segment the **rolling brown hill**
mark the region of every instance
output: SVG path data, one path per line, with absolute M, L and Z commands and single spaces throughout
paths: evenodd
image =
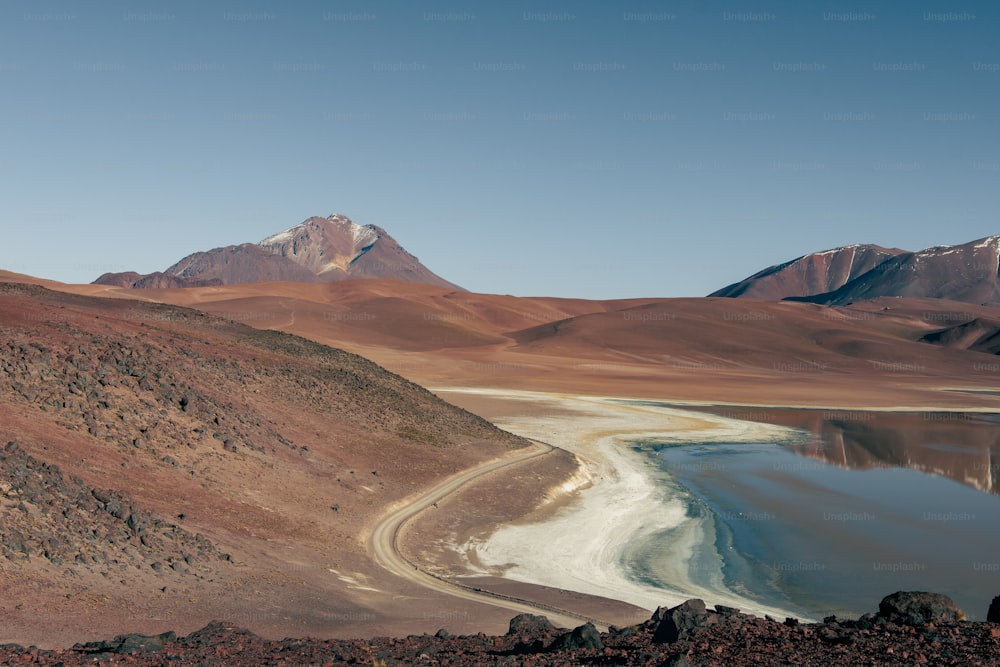
M 917 318 L 910 312 L 897 313 L 892 309 L 866 311 L 783 302 L 702 298 L 671 300 L 631 307 L 615 312 L 589 314 L 516 332 L 512 355 L 573 358 L 580 366 L 607 370 L 609 376 L 628 376 L 629 368 L 642 366 L 661 398 L 755 404 L 834 406 L 945 405 L 968 401 L 939 388 L 996 384 L 996 375 L 975 370 L 977 363 L 990 362 L 990 356 L 933 346 L 919 340 L 927 332 L 940 328 L 926 303 Z M 642 395 L 651 397 L 653 387 L 647 387 Z M 958 304 L 936 303 L 937 309 Z
M 164 304 L 76 295 L 22 283 L 0 283 L 0 514 L 0 641 L 53 645 L 110 632 L 158 632 L 176 627 L 196 628 L 215 618 L 234 618 L 266 634 L 371 635 L 389 627 L 426 630 L 437 622 L 427 616 L 427 605 L 444 605 L 431 593 L 397 580 L 373 563 L 363 540 L 365 528 L 401 499 L 461 469 L 527 444 L 362 358 L 285 333 L 256 329 L 197 311 Z M 506 612 L 451 600 L 446 603 L 470 621 L 506 617 Z
M 137 291 L 105 286 L 55 285 L 60 289 L 120 298 L 133 296 L 195 308 L 258 328 L 285 331 L 360 354 L 426 387 L 481 386 L 722 403 L 830 406 L 998 406 L 994 396 L 941 391 L 941 387 L 991 388 L 1000 385 L 1000 375 L 991 371 L 995 357 L 985 351 L 931 343 L 935 333 L 977 318 L 987 321 L 1000 320 L 1000 309 L 946 300 L 889 297 L 859 302 L 848 307 L 742 298 L 643 299 L 600 301 L 479 294 L 393 280 L 358 280 L 327 284 L 273 283 Z
M 326 285 L 279 283 L 182 289 L 146 290 L 141 294 L 144 298 L 188 306 L 260 327 L 285 329 L 340 341 L 348 345 L 362 341 L 367 346 L 409 351 L 500 345 L 509 345 L 508 332 L 543 323 L 589 313 L 611 310 L 633 303 L 647 303 L 655 300 L 594 301 L 579 299 L 519 297 L 460 292 L 431 285 L 407 283 L 394 280 L 355 280 Z
M 361 226 L 341 215 L 334 214 L 326 218 L 311 217 L 300 224 L 268 237 L 257 243 L 244 243 L 192 254 L 182 259 L 162 272 L 143 275 L 133 272 L 103 274 L 94 283 L 138 289 L 190 287 L 252 283 L 268 281 L 289 281 L 310 283 L 338 281 L 359 278 L 388 278 L 442 286 L 457 290 L 462 289 L 434 274 L 403 248 L 383 229 L 373 225 Z
M 997 405 L 996 398 L 939 391 L 942 386 L 990 387 L 997 383 L 997 375 L 983 370 L 994 357 L 974 350 L 944 349 L 921 338 L 978 316 L 988 320 L 1000 317 L 999 309 L 937 299 L 877 299 L 845 307 L 751 299 L 702 298 L 595 301 L 477 294 L 397 281 L 352 281 L 326 285 L 283 283 L 142 291 L 144 297 L 196 308 L 260 328 L 279 329 L 356 352 L 425 386 L 486 386 L 699 401 L 827 406 L 955 405 Z
M 954 348 L 987 353 L 993 355 L 1000 355 L 1000 321 L 978 317 L 940 330 L 932 332 L 921 337 L 920 341 Z

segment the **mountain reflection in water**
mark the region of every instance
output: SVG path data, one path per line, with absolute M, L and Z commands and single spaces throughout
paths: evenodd
M 883 467 L 901 467 L 948 478 L 984 492 L 1000 496 L 1000 413 L 922 412 L 916 413 L 756 408 L 733 408 L 726 405 L 693 408 L 725 417 L 782 425 L 807 430 L 817 437 L 805 443 L 783 445 L 796 454 L 847 469 L 862 470 Z

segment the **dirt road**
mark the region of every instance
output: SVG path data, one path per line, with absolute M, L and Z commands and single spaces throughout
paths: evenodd
M 394 574 L 427 588 L 456 597 L 492 605 L 520 613 L 533 613 L 545 615 L 556 625 L 571 628 L 588 621 L 594 622 L 600 629 L 606 630 L 606 624 L 591 618 L 558 608 L 466 586 L 440 578 L 420 569 L 399 551 L 397 540 L 400 530 L 405 523 L 420 512 L 480 476 L 542 456 L 555 450 L 552 446 L 533 440 L 533 447 L 515 451 L 509 456 L 487 462 L 466 470 L 446 479 L 383 518 L 374 527 L 368 541 L 369 549 L 377 563 Z

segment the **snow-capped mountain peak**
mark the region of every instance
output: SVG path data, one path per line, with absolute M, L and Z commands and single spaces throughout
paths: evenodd
M 718 296 L 747 296 L 801 300 L 832 305 L 842 305 L 885 296 L 947 299 L 982 304 L 1000 304 L 1000 235 L 993 235 L 959 245 L 938 245 L 914 252 L 860 246 L 856 251 L 851 246 L 812 254 L 765 270 L 714 294 Z M 856 255 L 863 250 L 868 251 L 873 261 L 859 263 Z M 835 271 L 839 259 L 845 268 L 849 257 L 851 272 Z M 831 275 L 839 280 L 830 281 Z
M 387 278 L 459 288 L 431 272 L 382 229 L 373 225 L 359 225 L 343 215 L 333 214 L 327 217 L 311 217 L 299 224 L 269 236 L 256 243 L 246 243 L 192 254 L 165 270 L 163 274 L 178 286 L 228 284 L 269 281 L 326 282 L 357 278 Z M 148 287 L 148 276 L 133 276 L 129 274 L 107 274 L 99 279 L 102 283 L 136 287 Z
M 326 218 L 312 217 L 300 224 L 268 237 L 258 243 L 260 247 L 288 258 L 316 273 L 323 273 L 331 271 L 344 271 L 363 254 L 369 251 L 381 237 L 376 227 L 358 225 L 344 215 L 334 214 Z

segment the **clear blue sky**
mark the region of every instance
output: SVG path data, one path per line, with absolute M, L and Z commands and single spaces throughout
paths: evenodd
M 701 296 L 764 267 L 808 252 L 862 241 L 914 249 L 1000 233 L 1000 3 L 983 1 L 729 2 L 666 0 L 507 2 L 460 0 L 432 4 L 389 0 L 102 2 L 6 0 L 0 7 L 0 268 L 71 282 L 89 282 L 105 271 L 159 271 L 193 251 L 256 240 L 318 214 L 344 213 L 359 223 L 381 225 L 437 274 L 479 292 L 586 297 Z

